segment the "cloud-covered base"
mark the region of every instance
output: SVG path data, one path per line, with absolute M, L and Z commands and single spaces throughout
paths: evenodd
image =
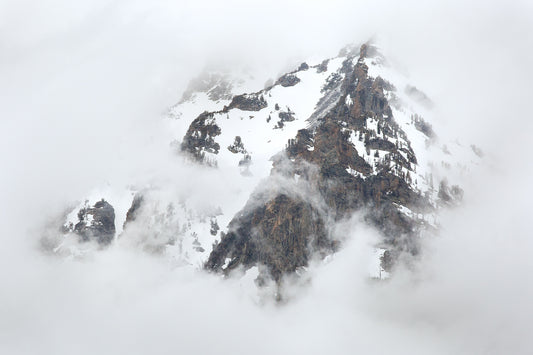
M 0 352 L 8 354 L 179 353 L 280 353 L 531 354 L 533 347 L 529 334 L 533 295 L 530 226 L 531 173 L 530 114 L 531 43 L 525 34 L 531 33 L 531 4 L 518 2 L 480 6 L 451 2 L 416 3 L 377 1 L 370 5 L 343 1 L 277 1 L 259 4 L 236 0 L 183 2 L 101 1 L 71 3 L 60 1 L 9 1 L 0 3 L 0 91 L 2 186 L 0 269 Z M 216 276 L 171 266 L 165 258 L 151 256 L 133 249 L 113 247 L 80 260 L 63 260 L 43 254 L 36 246 L 46 221 L 102 181 L 123 182 L 133 175 L 150 182 L 154 176 L 190 189 L 194 171 L 181 167 L 171 155 L 158 115 L 178 99 L 188 80 L 214 58 L 237 65 L 252 63 L 264 69 L 265 80 L 306 57 L 334 55 L 344 43 L 362 41 L 378 33 L 391 60 L 401 60 L 408 67 L 414 82 L 435 100 L 440 117 L 451 130 L 481 144 L 488 156 L 489 166 L 475 173 L 466 189 L 466 204 L 443 217 L 441 237 L 425 241 L 422 256 L 414 270 L 399 271 L 389 282 L 368 282 L 364 250 L 375 234 L 354 221 L 348 245 L 328 264 L 310 269 L 311 281 L 291 288 L 292 301 L 282 306 L 258 304 L 239 280 L 222 280 Z

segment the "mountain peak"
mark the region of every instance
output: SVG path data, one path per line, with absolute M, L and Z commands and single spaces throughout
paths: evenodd
M 455 143 L 445 141 L 431 121 L 430 100 L 417 88 L 387 65 L 377 46 L 368 42 L 358 46 L 346 46 L 337 57 L 296 65 L 297 69 L 282 75 L 274 82 L 256 91 L 242 91 L 244 79 L 213 73 L 205 74 L 192 83 L 180 102 L 172 108 L 167 121 L 176 138 L 178 150 L 193 163 L 209 166 L 215 176 L 231 176 L 231 185 L 239 186 L 234 197 L 215 201 L 207 208 L 196 210 L 190 203 L 190 196 L 174 196 L 180 203 L 165 198 L 148 188 L 134 198 L 128 213 L 120 213 L 126 236 L 129 227 L 162 229 L 155 238 L 143 242 L 153 250 L 166 250 L 182 261 L 227 274 L 238 268 L 261 268 L 260 279 L 272 277 L 278 284 L 285 276 L 308 266 L 311 259 L 327 257 L 342 247 L 345 237 L 337 234 L 333 225 L 358 213 L 382 235 L 376 246 L 381 263 L 379 276 L 389 272 L 400 254 L 417 254 L 419 237 L 438 230 L 438 210 L 460 203 L 463 193 L 455 179 L 465 165 L 479 160 L 479 156 Z M 215 179 L 212 188 L 222 190 L 228 187 Z

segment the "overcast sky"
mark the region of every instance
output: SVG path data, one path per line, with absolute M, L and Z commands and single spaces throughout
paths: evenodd
M 332 0 L 261 1 L 227 0 L 128 1 L 0 0 L 0 145 L 1 149 L 0 352 L 5 354 L 180 353 L 279 353 L 532 354 L 533 348 L 529 330 L 533 311 L 533 269 L 530 219 L 531 181 L 531 86 L 533 55 L 533 4 L 529 1 L 354 1 Z M 168 267 L 166 261 L 139 253 L 111 248 L 81 263 L 43 257 L 34 247 L 44 223 L 100 181 L 123 181 L 129 177 L 168 169 L 168 142 L 161 142 L 161 114 L 179 99 L 189 80 L 208 64 L 219 63 L 263 69 L 256 73 L 268 79 L 308 58 L 332 57 L 347 43 L 359 43 L 377 37 L 387 58 L 411 76 L 412 82 L 435 100 L 437 115 L 450 130 L 483 147 L 490 160 L 465 183 L 468 197 L 464 206 L 443 216 L 443 237 L 426 242 L 418 272 L 399 272 L 391 282 L 381 285 L 368 284 L 360 271 L 360 250 L 376 233 L 353 221 L 358 236 L 328 265 L 314 270 L 312 285 L 295 289 L 295 301 L 283 307 L 258 306 L 243 293 L 236 280 L 224 282 L 213 276 Z M 196 172 L 185 171 L 180 182 Z

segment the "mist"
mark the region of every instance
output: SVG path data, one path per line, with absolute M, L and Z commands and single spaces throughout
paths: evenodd
M 530 212 L 532 164 L 529 158 L 532 123 L 528 101 L 531 97 L 533 8 L 530 2 L 471 2 L 447 1 L 419 2 L 316 0 L 255 2 L 239 0 L 163 1 L 5 1 L 0 1 L 0 63 L 1 225 L 0 272 L 0 352 L 7 354 L 176 353 L 192 354 L 229 353 L 283 353 L 528 354 L 533 352 L 529 331 L 533 297 Z M 198 191 L 197 201 L 228 198 L 232 192 L 203 191 L 208 174 L 176 157 L 169 145 L 172 139 L 161 122 L 165 110 L 179 100 L 189 81 L 207 66 L 253 67 L 261 83 L 310 58 L 334 57 L 345 44 L 363 42 L 376 37 L 386 57 L 408 73 L 413 83 L 435 101 L 437 117 L 448 131 L 483 148 L 486 160 L 464 183 L 465 204 L 442 215 L 440 236 L 422 241 L 422 254 L 414 266 L 400 268 L 388 282 L 369 282 L 365 272 L 365 252 L 379 236 L 356 216 L 337 227 L 346 234 L 346 246 L 325 265 L 310 266 L 308 280 L 290 287 L 291 301 L 283 306 L 255 297 L 237 276 L 229 279 L 172 265 L 167 259 L 116 245 L 80 260 L 51 257 L 38 248 L 42 233 L 66 208 L 97 184 L 127 182 L 134 176 L 139 183 L 164 183 L 172 197 L 188 191 Z

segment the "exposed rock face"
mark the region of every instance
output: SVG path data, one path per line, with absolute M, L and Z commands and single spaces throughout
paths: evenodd
M 389 249 L 385 266 L 390 267 L 395 255 L 403 251 L 417 253 L 416 237 L 419 226 L 413 219 L 400 212 L 399 207 L 405 207 L 417 211 L 432 208 L 426 198 L 412 188 L 410 174 L 414 171 L 417 159 L 405 134 L 394 120 L 385 92 L 394 88 L 382 78 L 370 78 L 363 57 L 374 51 L 363 45 L 355 65 L 349 58 L 342 68 L 348 73 L 343 80 L 341 76 L 333 76 L 328 80 L 329 90 L 340 85 L 341 98 L 319 121 L 315 128 L 300 130 L 295 139 L 290 140 L 286 149 L 287 160 L 274 161 L 273 174 L 281 174 L 292 180 L 297 176 L 309 186 L 327 206 L 327 213 L 319 213 L 320 207 L 306 200 L 280 193 L 258 207 L 244 209 L 230 224 L 228 231 L 214 249 L 205 265 L 207 269 L 230 271 L 240 265 L 247 267 L 257 264 L 265 265 L 274 279 L 279 282 L 284 274 L 294 272 L 298 267 L 307 266 L 312 254 L 317 251 L 323 255 L 334 251 L 338 245 L 338 241 L 330 239 L 327 220 L 336 221 L 349 217 L 354 211 L 366 208 L 366 220 L 378 228 L 383 234 Z M 383 156 L 375 160 L 375 165 L 370 165 L 365 158 L 372 151 Z M 452 190 L 443 187 L 443 197 L 450 195 Z
M 287 109 L 287 111 L 282 111 L 278 113 L 279 120 L 275 128 L 283 128 L 285 124 L 285 122 L 290 122 L 294 121 L 294 113 L 289 110 L 291 109 Z
M 242 94 L 244 95 L 235 96 L 232 100 L 230 104 L 224 111 L 226 111 L 233 108 L 237 108 L 244 111 L 259 111 L 267 106 L 267 103 L 262 95 L 254 94 Z
M 144 197 L 140 194 L 136 194 L 132 202 L 132 204 L 128 210 L 126 215 L 126 219 L 124 223 L 124 227 L 129 223 L 134 221 L 136 220 L 139 213 L 139 211 L 143 203 Z
M 214 236 L 216 236 L 220 228 L 217 221 L 215 217 L 212 217 L 210 221 L 210 234 Z
M 327 71 L 328 67 L 328 64 L 329 60 L 323 60 L 317 67 L 317 73 L 321 73 Z
M 292 74 L 286 74 L 279 78 L 277 83 L 284 87 L 288 87 L 293 86 L 299 83 L 300 81 L 300 79 L 296 76 Z M 307 68 L 302 68 L 304 69 L 298 69 L 301 70 L 307 70 Z
M 79 235 L 83 241 L 95 240 L 100 244 L 105 245 L 110 243 L 113 239 L 115 235 L 115 215 L 114 208 L 103 199 L 98 202 L 92 207 L 84 208 L 79 211 L 78 216 L 79 221 L 74 228 L 74 232 Z
M 303 62 L 299 67 L 297 71 L 302 71 L 307 70 L 309 69 L 309 65 L 307 63 Z
M 220 270 L 228 257 L 230 261 L 224 271 L 228 272 L 241 265 L 247 267 L 255 265 L 259 263 L 267 266 L 273 278 L 279 281 L 284 274 L 291 273 L 301 266 L 307 265 L 312 251 L 319 251 L 325 253 L 331 253 L 335 248 L 336 244 L 327 237 L 323 220 L 318 211 L 310 203 L 292 198 L 284 194 L 280 194 L 265 204 L 242 215 L 237 217 L 230 223 L 229 232 L 223 236 L 221 243 L 213 250 L 206 264 L 207 269 Z
M 233 144 L 229 146 L 228 147 L 227 149 L 231 152 L 235 154 L 242 153 L 244 154 L 248 152 L 246 150 L 244 147 L 242 140 L 240 136 L 236 136 Z
M 213 118 L 213 113 L 204 112 L 192 122 L 184 138 L 181 148 L 182 150 L 187 152 L 197 160 L 200 161 L 204 161 L 205 156 L 205 152 L 218 153 L 220 146 L 219 144 L 215 142 L 214 137 L 220 134 L 220 129 Z

